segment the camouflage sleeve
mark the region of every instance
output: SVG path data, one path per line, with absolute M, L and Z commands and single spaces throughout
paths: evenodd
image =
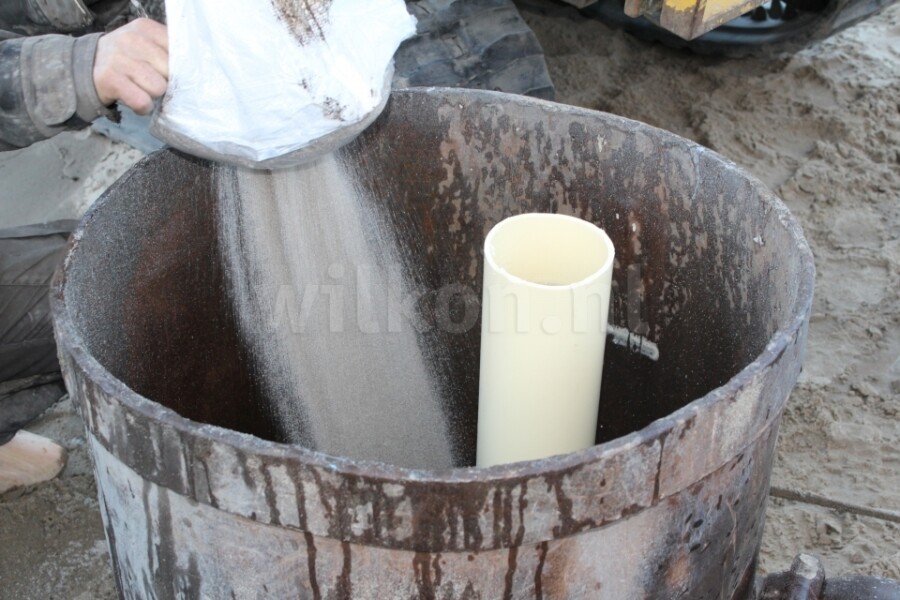
M 0 41 L 0 150 L 23 147 L 66 130 L 82 128 L 100 116 L 116 117 L 114 111 L 100 103 L 93 81 L 93 64 L 100 33 L 77 37 L 52 34 Z

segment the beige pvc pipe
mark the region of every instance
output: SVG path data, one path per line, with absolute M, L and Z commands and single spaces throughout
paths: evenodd
M 487 235 L 485 250 L 477 453 L 478 467 L 540 458 L 590 447 L 595 439 L 614 251 L 608 235 L 591 223 L 574 217 L 552 214 L 523 214 L 500 221 Z

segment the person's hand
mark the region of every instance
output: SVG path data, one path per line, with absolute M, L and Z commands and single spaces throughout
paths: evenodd
M 168 40 L 166 27 L 150 19 L 140 18 L 99 38 L 93 70 L 94 83 L 99 99 L 106 106 L 115 101 L 123 103 L 139 114 L 147 114 L 152 110 L 154 98 L 162 96 L 166 92 L 168 73 Z

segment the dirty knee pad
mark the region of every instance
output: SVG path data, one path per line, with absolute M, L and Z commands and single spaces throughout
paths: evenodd
M 49 304 L 49 286 L 56 267 L 62 259 L 69 235 L 76 225 L 76 221 L 58 221 L 53 223 L 26 226 L 0 230 L 0 382 L 22 379 L 37 375 L 59 372 Z

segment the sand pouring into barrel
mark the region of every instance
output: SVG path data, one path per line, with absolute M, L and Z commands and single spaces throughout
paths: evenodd
M 220 597 L 455 598 L 747 598 L 753 582 L 778 422 L 801 365 L 814 279 L 812 256 L 793 218 L 771 193 L 727 160 L 686 140 L 633 121 L 514 96 L 459 90 L 396 91 L 379 120 L 335 157 L 353 180 L 374 220 L 390 235 L 418 309 L 417 345 L 437 393 L 454 456 L 448 468 L 417 469 L 314 451 L 281 436 L 278 412 L 236 316 L 219 231 L 221 169 L 170 151 L 153 154 L 112 187 L 81 224 L 54 290 L 56 325 L 67 384 L 86 424 L 117 581 L 124 598 Z M 595 445 L 575 453 L 475 469 L 481 329 L 478 322 L 485 236 L 502 218 L 525 213 L 555 213 L 577 217 L 604 229 L 615 247 L 609 315 L 610 335 L 605 349 Z M 620 335 L 654 344 L 659 353 L 641 352 Z

